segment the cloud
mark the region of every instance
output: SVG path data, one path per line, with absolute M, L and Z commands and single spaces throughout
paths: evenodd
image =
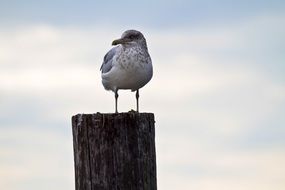
M 195 148 L 200 145 L 195 144 L 187 148 L 176 149 L 182 145 L 179 143 L 173 140 L 170 146 L 176 147 L 170 152 L 166 150 L 159 153 L 158 161 L 163 162 L 159 164 L 158 176 L 159 188 L 164 188 L 171 189 L 175 188 L 182 189 L 218 189 L 250 189 L 255 188 L 264 189 L 269 189 L 273 187 L 281 190 L 284 186 L 283 168 L 280 164 L 284 158 L 284 152 L 280 152 L 280 150 L 257 150 L 248 152 L 244 151 L 239 152 L 235 150 L 229 151 L 221 151 L 217 152 L 215 148 L 211 147 L 200 146 L 200 148 Z
M 284 124 L 283 116 L 285 100 L 284 76 L 279 73 L 283 68 L 277 63 L 269 61 L 276 50 L 283 46 L 279 44 L 280 36 L 267 29 L 267 25 L 284 30 L 279 25 L 283 17 L 262 17 L 234 26 L 226 25 L 222 27 L 182 28 L 167 31 L 148 29 L 145 33 L 154 65 L 154 77 L 150 83 L 141 90 L 141 106 L 143 110 L 150 110 L 156 114 L 157 153 L 159 189 L 229 189 L 284 189 L 284 170 L 279 169 L 284 158 L 284 130 L 280 126 Z M 57 178 L 64 181 L 56 183 L 64 190 L 73 185 L 72 152 L 70 116 L 79 112 L 113 112 L 114 98 L 112 92 L 105 92 L 101 84 L 99 69 L 104 55 L 111 46 L 109 42 L 121 35 L 118 28 L 100 28 L 95 26 L 87 28 L 61 27 L 49 25 L 30 25 L 32 26 L 6 28 L 0 32 L 0 92 L 0 131 L 0 146 L 1 174 L 4 180 L 0 186 L 6 189 L 21 189 L 14 183 L 23 184 L 29 182 L 24 189 L 37 189 L 45 184 L 49 184 Z M 135 107 L 135 94 L 128 91 L 120 91 L 119 111 L 127 111 Z M 277 60 L 283 60 L 284 56 L 278 54 Z M 60 169 L 66 158 L 70 160 Z M 268 67 L 275 69 L 268 73 Z M 263 44 L 258 40 L 264 39 Z M 256 64 L 263 60 L 262 64 Z
M 21 125 L 19 126 L 0 128 L 0 150 L 0 165 L 1 169 L 0 174 L 1 179 L 0 186 L 1 188 L 17 190 L 20 189 L 32 189 L 43 188 L 41 189 L 55 188 L 68 189 L 73 188 L 73 182 L 74 180 L 72 167 L 73 163 L 72 146 L 70 146 L 72 142 L 71 138 L 64 136 L 46 128 L 37 129 L 36 127 L 32 126 Z

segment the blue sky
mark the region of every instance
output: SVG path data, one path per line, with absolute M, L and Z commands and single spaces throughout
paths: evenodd
M 113 112 L 113 94 L 102 87 L 99 69 L 104 55 L 111 47 L 112 40 L 119 37 L 124 30 L 132 28 L 141 30 L 145 35 L 154 66 L 154 76 L 150 83 L 141 90 L 141 111 L 156 113 L 156 132 L 158 187 L 165 190 L 177 189 L 181 190 L 234 189 L 284 190 L 285 172 L 284 166 L 285 152 L 285 63 L 285 27 L 284 1 L 208 1 L 181 1 L 147 1 L 139 2 L 83 1 L 12 1 L 0 2 L 0 169 L 0 189 L 12 190 L 55 189 L 74 189 L 74 181 L 72 139 L 70 117 L 78 113 Z M 135 94 L 128 91 L 120 91 L 119 111 L 128 111 L 135 107 Z
M 223 22 L 230 23 L 247 19 L 251 17 L 273 13 L 282 13 L 284 9 L 285 3 L 282 1 L 253 0 L 249 1 L 228 1 L 224 0 L 212 1 L 207 0 L 197 1 L 187 1 L 181 0 L 175 1 L 144 1 L 136 2 L 128 0 L 122 2 L 104 1 L 86 1 L 82 2 L 76 1 L 53 1 L 12 1 L 2 2 L 1 11 L 1 23 L 11 23 L 24 24 L 28 22 L 35 23 L 45 23 L 63 25 L 93 25 L 97 23 L 101 24 L 122 25 L 135 25 L 152 27 L 156 29 L 168 27 L 176 27 L 180 26 L 189 27 L 199 24 L 205 25 L 213 22 L 222 24 Z

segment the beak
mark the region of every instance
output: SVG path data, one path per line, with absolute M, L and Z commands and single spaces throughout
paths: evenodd
M 129 42 L 129 40 L 122 38 L 118 39 L 117 39 L 112 42 L 112 46 L 113 45 L 123 44 Z

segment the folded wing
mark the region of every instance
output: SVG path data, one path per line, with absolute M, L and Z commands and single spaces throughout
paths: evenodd
M 118 47 L 113 47 L 104 57 L 104 59 L 100 69 L 103 72 L 101 73 L 106 73 L 110 71 L 113 66 L 113 58 L 116 52 L 116 48 Z

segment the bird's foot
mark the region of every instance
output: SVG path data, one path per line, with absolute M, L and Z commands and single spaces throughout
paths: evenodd
M 128 112 L 131 113 L 138 113 L 138 112 L 132 109 Z

